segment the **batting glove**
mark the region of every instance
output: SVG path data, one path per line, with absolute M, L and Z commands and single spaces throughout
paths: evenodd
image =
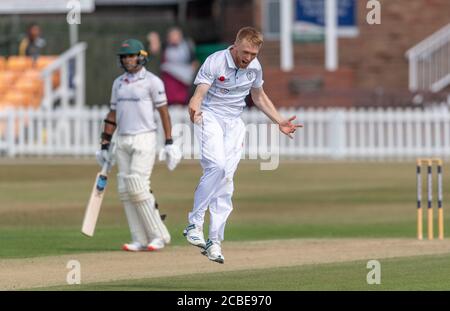
M 159 161 L 166 161 L 167 166 L 170 171 L 174 170 L 178 164 L 181 160 L 182 156 L 180 148 L 176 145 L 174 145 L 172 140 L 170 139 L 171 140 L 166 140 L 166 144 L 159 154 Z
M 109 145 L 110 144 L 102 144 L 100 150 L 96 151 L 95 155 L 96 157 L 97 162 L 102 168 L 105 162 L 110 162 Z

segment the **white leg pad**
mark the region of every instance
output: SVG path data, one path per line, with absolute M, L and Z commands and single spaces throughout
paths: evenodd
M 170 234 L 161 219 L 159 212 L 155 207 L 155 199 L 146 186 L 146 184 L 139 175 L 133 175 L 127 175 L 124 179 L 131 201 L 135 206 L 140 216 L 149 238 L 151 240 L 155 238 L 162 238 L 167 245 L 171 239 Z
M 129 226 L 132 240 L 132 242 L 137 242 L 142 245 L 146 245 L 150 242 L 146 235 L 145 229 L 135 207 L 130 200 L 128 192 L 124 182 L 124 175 L 120 174 L 117 175 L 118 181 L 118 191 L 119 197 L 124 206 L 125 212 Z

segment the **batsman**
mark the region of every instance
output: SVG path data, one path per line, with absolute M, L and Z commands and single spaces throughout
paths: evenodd
M 146 70 L 145 65 L 149 59 L 142 43 L 134 38 L 123 41 L 118 51 L 119 63 L 125 72 L 114 80 L 110 103 L 110 109 L 104 121 L 104 127 L 101 137 L 101 149 L 95 154 L 100 165 L 109 160 L 109 149 L 112 136 L 116 131 L 117 141 L 116 159 L 118 166 L 117 182 L 119 196 L 124 207 L 131 234 L 131 242 L 123 245 L 123 249 L 127 251 L 152 251 L 162 249 L 171 239 L 169 232 L 162 220 L 153 194 L 150 185 L 150 178 L 155 160 L 156 152 L 156 133 L 155 110 L 159 112 L 165 136 L 165 147 L 161 150 L 160 159 L 165 159 L 170 170 L 174 169 L 181 159 L 181 153 L 178 147 L 173 144 L 171 133 L 171 124 L 166 95 L 163 83 L 157 76 Z

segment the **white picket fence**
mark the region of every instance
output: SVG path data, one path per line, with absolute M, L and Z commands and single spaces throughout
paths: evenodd
M 298 130 L 292 140 L 280 134 L 276 126 L 270 127 L 267 117 L 257 110 L 244 111 L 243 120 L 247 124 L 246 159 L 263 158 L 275 153 L 288 158 L 323 159 L 409 159 L 420 156 L 438 156 L 448 159 L 450 155 L 450 112 L 447 106 L 443 105 L 435 108 L 420 109 L 280 109 L 283 116 L 297 115 L 298 121 L 305 127 Z M 92 156 L 98 147 L 102 121 L 107 113 L 107 109 L 68 108 L 56 110 L 0 110 L 0 155 L 11 157 L 24 156 Z M 183 151 L 185 159 L 198 158 L 198 148 L 185 108 L 170 108 L 174 134 Z M 161 133 L 159 139 L 160 146 L 164 137 Z
M 12 157 L 24 155 L 46 155 L 50 156 L 61 155 L 77 156 L 92 155 L 97 148 L 99 141 L 99 132 L 101 128 L 102 120 L 106 117 L 107 109 L 89 109 L 85 108 L 79 109 L 69 108 L 53 110 L 44 108 L 39 110 L 27 109 L 9 109 L 0 111 L 0 153 Z

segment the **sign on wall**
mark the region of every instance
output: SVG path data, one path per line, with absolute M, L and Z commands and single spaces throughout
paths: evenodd
M 294 33 L 294 39 L 302 41 L 321 41 L 324 39 L 325 17 L 325 0 L 295 0 L 295 10 L 294 25 L 293 29 Z M 357 0 L 337 0 L 338 8 L 338 35 L 341 37 L 354 37 L 358 35 L 357 22 Z

